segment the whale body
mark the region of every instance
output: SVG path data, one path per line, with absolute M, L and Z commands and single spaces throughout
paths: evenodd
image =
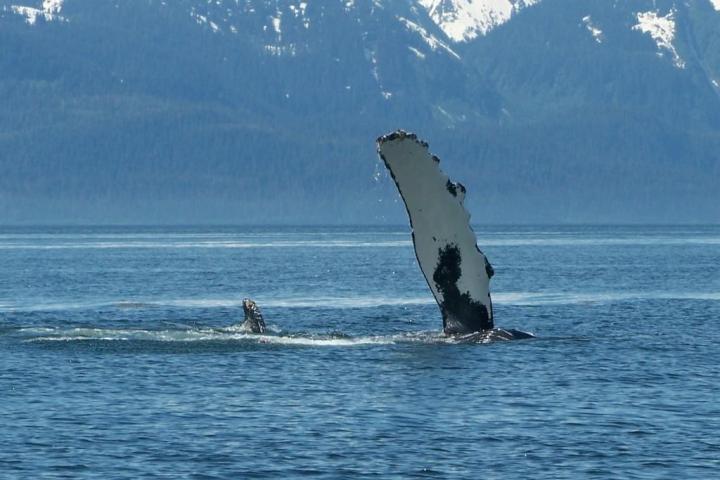
M 464 205 L 466 190 L 462 184 L 454 182 L 439 168 L 440 160 L 429 151 L 428 144 L 413 134 L 399 130 L 377 138 L 378 154 L 389 171 L 404 202 L 410 222 L 415 253 L 422 272 L 438 304 L 442 315 L 444 332 L 451 335 L 481 333 L 468 336 L 468 341 L 499 340 L 518 338 L 527 338 L 531 335 L 524 332 L 494 328 L 493 310 L 489 284 L 494 272 L 486 257 L 477 245 L 477 238 L 470 225 L 470 216 Z

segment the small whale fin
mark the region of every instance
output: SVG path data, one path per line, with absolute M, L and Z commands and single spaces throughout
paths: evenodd
M 427 143 L 418 139 L 416 135 L 399 130 L 381 137 L 377 141 L 378 153 L 388 169 L 404 201 L 411 225 L 415 252 L 420 267 L 442 313 L 444 331 L 448 334 L 461 334 L 491 330 L 494 326 L 492 305 L 489 289 L 489 283 L 493 270 L 485 256 L 477 246 L 477 239 L 469 224 L 470 216 L 464 206 L 466 189 L 462 184 L 452 182 L 439 166 L 440 160 L 429 152 Z
M 266 333 L 266 327 L 264 319 L 259 307 L 257 305 L 253 300 L 247 298 L 243 300 L 244 320 L 242 326 L 246 331 L 254 333 Z

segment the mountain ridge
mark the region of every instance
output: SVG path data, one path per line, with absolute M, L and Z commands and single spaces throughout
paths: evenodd
M 0 59 L 0 91 L 8 107 L 0 112 L 0 223 L 402 223 L 404 212 L 377 163 L 372 139 L 397 127 L 414 131 L 432 144 L 453 176 L 469 187 L 468 204 L 476 222 L 716 222 L 720 220 L 716 184 L 720 176 L 720 94 L 716 83 L 720 78 L 720 13 L 709 0 L 638 2 L 627 5 L 599 0 L 526 2 L 506 20 L 468 40 L 450 38 L 422 2 L 337 1 L 320 4 L 293 1 L 201 2 L 51 0 L 0 2 L 0 42 L 7 47 Z M 656 36 L 658 26 L 673 22 L 673 38 Z M 26 10 L 14 11 L 13 6 L 37 10 L 32 24 Z

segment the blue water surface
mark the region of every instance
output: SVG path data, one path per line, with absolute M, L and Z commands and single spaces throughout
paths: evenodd
M 720 478 L 720 227 L 542 227 L 477 227 L 479 244 L 496 269 L 492 284 L 497 325 L 535 332 L 537 340 L 459 346 L 442 337 L 440 315 L 417 265 L 407 228 L 107 228 L 5 228 L 0 231 L 0 478 L 490 478 Z M 237 328 L 244 296 L 257 300 L 272 332 L 252 336 Z

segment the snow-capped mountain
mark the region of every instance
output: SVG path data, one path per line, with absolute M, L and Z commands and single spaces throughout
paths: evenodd
M 424 8 L 432 19 L 452 41 L 468 41 L 480 35 L 484 35 L 494 28 L 506 22 L 517 12 L 540 1 L 535 0 L 417 0 L 418 4 Z M 267 2 L 228 0 L 217 0 L 213 2 L 199 2 L 190 8 L 190 14 L 201 24 L 207 25 L 214 31 L 219 32 L 224 28 L 234 33 L 238 33 L 243 16 L 254 15 L 265 10 L 263 6 L 272 5 L 275 9 L 274 15 L 270 16 L 268 24 L 263 25 L 264 32 L 270 30 L 281 38 L 283 20 L 298 21 L 308 30 L 312 22 L 312 15 L 308 14 L 308 6 L 311 10 L 323 6 L 317 2 L 300 1 L 283 4 L 277 1 Z M 65 0 L 42 0 L 42 6 L 10 5 L 10 10 L 17 14 L 24 16 L 29 24 L 34 24 L 40 16 L 46 21 L 61 20 L 60 13 Z M 349 12 L 358 8 L 365 2 L 361 0 L 343 0 L 345 10 Z M 390 0 L 373 0 L 372 7 L 381 9 L 390 4 Z M 168 3 L 160 2 L 165 7 Z
M 0 218 L 45 220 L 76 212 L 89 222 L 115 215 L 133 222 L 153 221 L 171 211 L 189 223 L 213 214 L 216 221 L 394 221 L 404 215 L 392 190 L 383 188 L 371 138 L 398 127 L 417 131 L 457 162 L 454 175 L 468 185 L 482 185 L 482 193 L 467 198 L 474 217 L 495 221 L 609 221 L 709 219 L 720 219 L 718 192 L 720 137 L 720 3 L 716 0 L 326 0 L 0 0 L 0 90 L 6 107 L 0 110 Z M 230 213 L 243 211 L 241 220 Z
M 389 11 L 397 11 L 393 19 L 416 37 L 414 44 L 408 45 L 408 49 L 421 59 L 427 55 L 427 50 L 438 51 L 459 59 L 457 44 L 467 43 L 486 35 L 529 7 L 539 4 L 539 0 L 337 0 L 335 5 L 329 2 L 310 2 L 306 0 L 216 0 L 211 2 L 180 0 L 176 2 L 146 0 L 146 5 L 160 9 L 184 11 L 198 25 L 214 33 L 254 38 L 266 55 L 275 56 L 296 56 L 308 50 L 308 39 L 319 34 L 314 29 L 322 30 L 328 14 L 339 8 L 349 17 L 359 24 L 374 16 L 381 16 Z M 652 9 L 646 10 L 639 7 L 649 2 L 636 2 L 635 8 L 625 8 L 633 13 L 634 23 L 630 28 L 653 39 L 657 45 L 659 57 L 667 54 L 677 68 L 685 68 L 685 62 L 676 47 L 676 2 L 667 3 L 665 11 L 652 1 Z M 69 17 L 61 13 L 69 1 L 72 8 L 83 0 L 15 0 L 2 5 L 0 17 L 11 13 L 22 17 L 28 25 L 36 25 L 40 18 L 44 23 L 69 21 Z M 603 31 L 592 19 L 589 14 L 580 19 L 597 43 L 603 43 Z M 720 0 L 699 0 L 711 6 L 720 12 Z M 376 58 L 373 68 L 377 77 Z M 76 9 L 77 14 L 82 14 L 82 9 Z M 619 8 L 616 3 L 611 8 Z
M 177 4 L 163 1 L 146 0 L 149 5 L 156 4 L 158 8 L 172 9 L 181 8 L 198 24 L 214 32 L 256 37 L 264 40 L 263 48 L 267 54 L 276 56 L 285 55 L 295 56 L 306 47 L 302 38 L 313 35 L 310 31 L 314 24 L 323 22 L 323 17 L 333 8 L 326 2 L 263 0 L 217 0 L 210 2 L 180 0 Z M 422 40 L 425 47 L 460 58 L 452 44 L 470 42 L 507 22 L 520 11 L 538 4 L 541 0 L 410 0 L 404 3 L 405 11 L 394 19 Z M 657 44 L 660 55 L 668 53 L 677 67 L 681 68 L 685 65 L 674 44 L 676 33 L 676 9 L 674 3 L 664 14 L 657 8 L 645 11 L 638 9 L 632 10 L 637 21 L 631 28 L 649 35 Z M 29 25 L 35 25 L 40 18 L 45 22 L 68 21 L 61 13 L 67 0 L 36 0 L 33 4 L 6 3 L 1 12 L 10 12 L 23 17 Z M 337 0 L 344 11 L 361 24 L 365 15 L 371 15 L 396 7 L 401 3 L 396 0 Z M 591 15 L 585 15 L 582 21 L 598 43 L 602 43 L 602 30 L 592 23 Z M 428 18 L 443 32 L 439 35 L 427 27 Z M 701 0 L 707 2 L 720 12 L 720 0 Z M 422 58 L 424 52 L 412 46 L 414 52 Z M 657 2 L 652 2 L 653 7 L 657 7 Z
M 457 42 L 469 41 L 480 35 L 486 35 L 489 31 L 506 22 L 515 14 L 524 8 L 537 3 L 541 0 L 419 0 L 420 4 L 426 8 L 431 17 L 450 39 Z

